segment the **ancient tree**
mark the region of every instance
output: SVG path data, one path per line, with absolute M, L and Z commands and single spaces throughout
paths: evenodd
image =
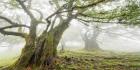
M 56 10 L 54 13 L 47 16 L 45 17 L 47 18 L 42 17 L 43 14 L 38 10 L 32 9 L 31 6 L 31 0 L 11 0 L 15 2 L 16 6 L 24 11 L 30 18 L 30 25 L 22 24 L 20 24 L 5 16 L 0 15 L 0 20 L 3 20 L 10 24 L 8 26 L 0 27 L 0 33 L 4 35 L 10 35 L 17 36 L 21 37 L 25 39 L 26 43 L 19 58 L 15 63 L 15 64 L 10 67 L 9 70 L 17 70 L 38 68 L 38 70 L 47 70 L 51 68 L 53 68 L 54 62 L 55 64 L 55 59 L 57 56 L 57 46 L 60 40 L 63 33 L 68 27 L 71 20 L 75 19 L 81 22 L 105 22 L 109 21 L 105 19 L 113 18 L 115 16 L 111 17 L 105 12 L 96 12 L 94 11 L 94 7 L 100 5 L 98 4 L 103 4 L 111 0 L 86 0 L 88 1 L 83 0 L 59 0 L 50 0 L 52 3 L 56 5 Z M 44 31 L 38 36 L 37 31 L 37 26 L 41 24 L 46 24 L 46 27 Z M 10 31 L 6 29 L 10 29 L 12 28 L 27 28 L 29 31 L 29 33 L 24 32 L 20 31 Z M 37 11 L 40 15 L 40 17 L 39 19 L 35 17 L 35 16 L 31 10 Z M 59 23 L 56 27 L 56 19 L 59 19 Z M 83 23 L 86 25 L 88 24 Z M 43 21 L 44 19 L 45 21 L 45 22 Z M 84 1 L 84 3 L 82 2 Z M 106 14 L 108 15 L 105 15 Z M 102 20 L 104 21 L 101 21 Z
M 98 26 L 96 25 L 92 26 L 89 26 L 85 29 L 82 31 L 85 32 L 81 34 L 81 36 L 85 44 L 85 48 L 84 49 L 89 51 L 90 50 L 91 51 L 96 50 L 100 50 L 99 46 L 97 42 L 97 37 L 99 36 L 100 30 Z

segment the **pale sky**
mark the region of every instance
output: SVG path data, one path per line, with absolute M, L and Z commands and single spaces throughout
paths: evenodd
M 136 40 L 128 38 L 129 36 L 129 33 L 125 33 L 127 34 L 124 36 L 128 36 L 128 37 L 120 36 L 110 37 L 106 34 L 102 34 L 98 37 L 99 39 L 99 43 L 101 48 L 104 49 L 109 50 L 124 51 L 132 51 L 130 52 L 140 51 L 140 37 L 136 36 L 132 37 L 137 39 L 134 39 Z M 48 0 L 32 0 L 34 1 L 33 4 L 34 4 L 33 7 L 37 9 L 41 10 L 44 16 L 45 19 L 48 15 L 49 15 L 55 11 L 55 7 L 54 9 L 51 5 L 50 7 Z M 22 22 L 28 24 L 26 25 L 30 24 L 28 22 L 30 21 L 28 16 L 22 11 L 22 8 L 21 10 L 17 9 L 18 10 L 12 10 L 6 9 L 4 13 L 2 14 L 7 16 L 8 16 L 8 17 L 13 19 L 13 17 L 11 16 L 15 15 L 16 12 L 16 15 L 21 16 L 20 19 L 21 17 Z M 77 32 L 78 35 L 80 35 L 81 30 L 82 32 L 83 27 L 80 22 L 79 22 L 75 20 L 74 20 L 70 23 L 72 23 L 70 27 L 66 31 L 63 36 L 64 36 L 65 39 L 66 37 L 75 32 Z M 77 46 L 78 47 L 82 48 L 83 47 L 83 43 L 81 39 L 80 43 L 78 40 L 77 43 L 77 44 L 75 42 L 69 41 L 66 43 L 72 43 L 70 44 L 72 48 L 73 45 L 74 46 L 75 43 Z M 118 7 L 116 6 L 124 5 L 124 0 L 121 0 L 121 2 L 116 2 L 112 4 L 111 3 L 111 7 L 113 4 L 113 8 Z M 110 28 L 117 26 L 116 24 L 109 24 L 105 25 L 104 27 L 102 27 L 103 29 Z M 118 32 L 116 28 L 115 32 L 118 33 L 122 33 L 127 32 L 126 30 L 127 29 L 118 30 Z M 109 4 L 101 8 L 107 9 L 105 10 L 108 10 L 112 9 L 112 6 L 111 8 Z M 129 26 L 128 28 L 128 32 L 132 30 L 135 30 L 132 28 L 129 29 Z M 140 32 L 140 29 L 138 29 L 135 31 L 133 31 L 138 33 L 139 30 Z M 39 28 L 43 28 L 44 27 L 41 27 L 45 25 L 41 25 L 40 27 L 39 25 Z M 14 48 L 18 46 L 13 45 Z M 23 44 L 20 46 L 24 46 Z M 75 37 L 77 36 L 72 36 Z M 1 41 L 0 44 L 2 43 Z M 35 11 L 34 13 L 36 13 Z M 36 16 L 38 16 L 37 14 Z M 16 19 L 15 17 L 14 19 Z M 70 33 L 71 31 L 72 33 Z M 1 49 L 0 51 L 2 51 Z M 19 44 L 18 45 L 19 47 Z

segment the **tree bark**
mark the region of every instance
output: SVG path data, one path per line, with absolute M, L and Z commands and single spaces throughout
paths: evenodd
M 57 46 L 60 40 L 63 33 L 67 28 L 68 26 L 68 22 L 63 22 L 62 24 L 57 26 L 53 29 L 46 33 L 43 33 L 39 38 L 38 36 L 37 40 L 32 39 L 32 37 L 30 37 L 26 38 L 26 44 L 22 51 L 21 55 L 20 57 L 14 65 L 14 66 L 9 69 L 10 70 L 21 70 L 32 69 L 36 67 L 40 69 L 38 70 L 48 70 L 54 68 L 54 64 L 55 58 L 57 54 Z
M 26 13 L 30 16 L 31 20 L 31 26 L 30 24 L 29 34 L 26 38 L 26 44 L 22 51 L 20 58 L 19 58 L 13 66 L 8 69 L 5 70 L 52 70 L 54 68 L 55 58 L 57 54 L 57 46 L 60 40 L 63 33 L 68 27 L 69 22 L 71 21 L 73 17 L 72 12 L 73 11 L 70 11 L 69 11 L 67 15 L 67 19 L 63 20 L 64 19 L 60 19 L 59 25 L 54 27 L 53 29 L 53 25 L 49 31 L 48 27 L 50 27 L 50 25 L 48 26 L 47 27 L 45 31 L 43 32 L 41 36 L 37 37 L 36 32 L 38 23 L 37 21 L 32 14 L 25 6 L 20 0 L 17 0 L 20 4 Z M 68 11 L 69 9 L 71 10 L 72 4 L 73 6 L 73 1 L 70 1 L 69 5 L 68 3 Z M 48 21 L 52 16 L 45 19 Z M 48 22 L 48 24 L 53 24 L 52 22 Z M 55 14 L 57 14 L 56 12 Z

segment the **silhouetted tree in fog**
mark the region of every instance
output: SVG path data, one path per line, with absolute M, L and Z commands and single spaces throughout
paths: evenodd
M 100 30 L 99 32 L 99 27 L 96 25 L 89 25 L 91 26 L 86 26 L 85 30 L 84 28 L 83 31 L 81 34 L 81 36 L 85 44 L 85 50 L 100 50 L 99 46 L 97 42 L 97 37 L 99 36 Z

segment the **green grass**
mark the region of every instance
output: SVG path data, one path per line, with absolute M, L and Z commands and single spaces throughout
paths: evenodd
M 58 52 L 59 59 L 57 60 L 56 65 L 56 70 L 140 70 L 140 54 L 136 53 L 118 53 L 118 52 L 116 53 L 108 51 L 99 51 L 89 52 L 81 50 L 79 51 L 66 51 L 63 53 Z M 11 58 L 1 59 L 0 60 L 0 67 L 3 66 L 7 66 L 15 62 L 17 58 L 9 57 Z
M 70 51 L 65 51 L 65 53 L 59 53 L 60 58 L 61 56 L 61 62 L 57 65 L 60 66 L 56 69 L 61 70 L 140 70 L 140 56 L 139 54 L 131 53 L 116 53 L 104 51 L 89 52 L 83 51 L 76 51 L 78 52 Z
M 13 64 L 18 58 L 20 54 L 18 51 L 18 53 L 16 52 L 11 52 L 13 53 L 8 52 L 6 53 L 0 53 L 0 68 L 3 67 L 5 67 L 6 65 L 6 67 Z
M 0 60 L 0 67 L 8 66 L 13 64 L 16 60 L 17 59 L 6 59 L 4 60 Z

